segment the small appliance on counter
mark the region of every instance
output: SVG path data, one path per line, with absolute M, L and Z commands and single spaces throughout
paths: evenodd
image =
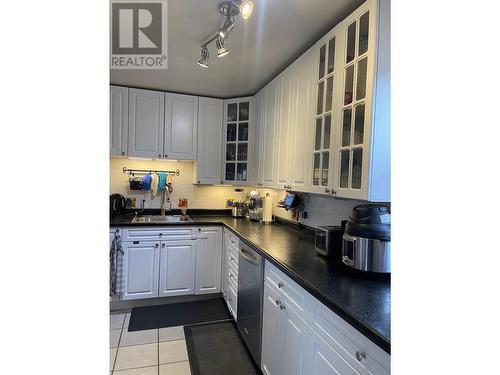
M 335 263 L 340 264 L 342 263 L 342 244 L 343 228 L 340 226 L 320 226 L 315 229 L 315 251 L 319 254 L 331 258 Z
M 235 191 L 237 196 L 237 200 L 232 204 L 232 216 L 238 218 L 242 218 L 246 217 L 247 207 L 247 203 L 243 201 L 243 193 L 244 189 L 240 188 L 236 188 Z
M 126 205 L 126 201 L 124 196 L 120 194 L 116 193 L 110 195 L 110 217 L 115 217 L 123 214 Z
M 390 210 L 388 206 L 379 204 L 362 204 L 354 207 L 351 215 L 346 225 L 343 237 L 342 262 L 348 266 L 363 271 L 382 273 L 391 273 L 390 248 L 390 240 L 391 236 L 390 223 Z
M 251 191 L 250 194 L 248 201 L 248 218 L 253 221 L 258 221 L 262 220 L 263 212 L 263 200 L 262 198 L 257 191 Z

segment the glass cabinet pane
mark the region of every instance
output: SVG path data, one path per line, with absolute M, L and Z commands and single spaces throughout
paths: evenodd
M 352 108 L 348 108 L 343 110 L 343 117 L 342 138 L 342 147 L 349 146 L 350 144 L 351 128 Z
M 343 188 L 348 188 L 349 172 L 349 163 L 350 151 L 348 150 L 342 150 L 340 153 L 340 187 Z
M 323 152 L 322 155 L 322 162 L 321 181 L 321 185 L 323 186 L 327 186 L 328 184 L 329 155 L 329 152 Z
M 248 123 L 240 123 L 238 127 L 238 141 L 248 141 Z
M 353 97 L 353 89 L 354 65 L 351 65 L 346 69 L 345 74 L 344 96 L 344 104 L 346 105 L 352 103 Z
M 238 145 L 237 156 L 237 160 L 240 161 L 247 161 L 248 151 L 248 144 L 246 143 L 239 143 Z
M 353 144 L 363 144 L 364 127 L 365 107 L 364 103 L 359 105 L 355 107 L 354 129 L 354 139 Z
M 322 114 L 323 112 L 323 97 L 324 85 L 324 81 L 323 81 L 318 84 L 318 89 L 317 108 L 317 115 Z
M 247 179 L 247 163 L 237 163 L 237 174 L 236 179 L 239 181 L 246 181 Z
M 359 31 L 358 52 L 358 56 L 362 55 L 364 53 L 368 50 L 368 36 L 369 30 L 368 32 L 369 26 L 369 12 L 363 14 L 360 19 Z
M 347 35 L 347 44 L 346 59 L 346 63 L 350 62 L 354 59 L 355 55 L 355 51 L 356 29 L 356 22 L 355 22 L 350 25 L 349 24 Z
M 237 103 L 232 103 L 228 105 L 227 118 L 227 122 L 230 122 L 237 121 Z
M 320 169 L 320 155 L 319 153 L 315 153 L 314 155 L 313 172 L 313 185 L 317 186 L 319 185 Z
M 318 79 L 320 79 L 324 76 L 325 72 L 325 62 L 326 48 L 326 44 L 320 48 L 319 66 L 319 70 Z
M 316 119 L 315 139 L 315 150 L 320 150 L 321 146 L 321 123 L 322 119 L 321 118 L 317 118 L 319 119 Z
M 362 169 L 362 163 L 363 149 L 361 148 L 355 148 L 357 149 L 353 149 L 352 162 L 353 166 L 352 167 L 352 180 L 351 187 L 354 189 L 360 189 L 361 187 Z
M 249 102 L 243 102 L 239 103 L 239 121 L 248 121 L 249 117 Z
M 235 124 L 227 124 L 227 136 L 226 140 L 229 142 L 236 141 L 236 137 L 237 125 Z
M 226 146 L 226 161 L 235 161 L 236 159 L 236 144 L 234 143 L 228 143 Z
M 356 93 L 356 100 L 359 100 L 365 98 L 366 94 L 366 85 L 367 63 L 367 58 L 365 57 L 358 62 L 358 72 L 357 76 Z
M 331 123 L 331 115 L 327 115 L 324 119 L 324 128 L 323 145 L 323 149 L 329 149 L 330 147 L 330 143 Z
M 335 38 L 333 38 L 329 41 L 328 48 L 328 63 L 327 74 L 332 73 L 334 70 L 335 47 Z
M 226 163 L 225 178 L 225 180 L 235 180 L 235 163 Z
M 326 112 L 331 111 L 332 107 L 332 103 L 333 85 L 333 76 L 330 76 L 327 80 L 326 96 L 325 111 Z

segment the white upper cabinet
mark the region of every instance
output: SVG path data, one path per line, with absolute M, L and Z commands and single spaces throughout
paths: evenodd
M 127 156 L 128 125 L 128 101 L 129 89 L 125 87 L 115 86 L 111 86 L 110 89 L 110 156 Z
M 196 160 L 197 131 L 198 115 L 198 97 L 196 96 L 166 93 L 165 110 L 164 152 L 164 157 L 173 159 L 192 160 Z
M 200 184 L 218 184 L 222 182 L 222 138 L 223 116 L 223 100 L 217 99 L 200 97 L 198 105 L 198 135 L 195 183 Z
M 137 89 L 129 89 L 129 126 L 128 149 L 128 156 L 151 158 L 163 158 L 164 113 L 164 103 L 165 95 L 163 92 Z
M 221 291 L 221 268 L 222 246 L 222 232 L 220 227 L 200 227 L 198 230 L 198 235 L 196 251 L 196 275 L 195 294 L 200 294 L 217 293 Z
M 292 151 L 289 146 L 292 127 L 290 126 L 291 118 L 290 109 L 291 111 L 290 101 L 293 96 L 292 93 L 292 81 L 294 77 L 293 65 L 278 77 L 278 96 L 277 119 L 276 123 L 279 130 L 277 133 L 276 152 L 276 184 L 285 189 L 287 188 L 289 180 L 288 167 L 290 155 Z
M 224 183 L 237 184 L 245 184 L 250 182 L 250 173 L 252 156 L 251 153 L 253 129 L 253 97 L 245 97 L 247 98 L 229 99 L 224 101 L 223 160 L 223 179 Z
M 260 159 L 259 157 L 261 173 L 259 177 L 259 183 L 261 186 L 273 188 L 277 187 L 275 171 L 275 167 L 277 163 L 275 153 L 275 139 L 277 139 L 277 116 L 278 110 L 277 103 L 279 103 L 279 83 L 277 79 L 274 79 L 263 89 L 261 109 L 260 140 Z

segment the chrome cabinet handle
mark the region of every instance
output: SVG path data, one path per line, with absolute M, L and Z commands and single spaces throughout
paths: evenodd
M 157 155 L 160 157 L 162 157 L 162 154 Z
M 280 304 L 280 309 L 281 311 L 285 310 L 286 306 L 282 304 Z
M 231 256 L 230 260 L 233 261 L 236 259 L 232 257 Z
M 282 304 L 281 301 L 277 300 L 276 299 L 275 303 L 278 307 L 279 306 Z
M 357 351 L 356 353 L 356 357 L 358 361 L 361 361 L 366 358 L 366 354 L 362 351 Z
M 162 237 L 162 233 L 159 233 L 159 237 Z
M 281 282 L 278 283 L 278 288 L 283 288 L 284 284 Z
M 155 245 L 155 248 L 159 247 L 159 244 L 157 242 Z
M 326 194 L 330 193 L 331 190 L 327 188 L 325 188 L 325 193 L 328 193 Z
M 166 247 L 165 246 L 165 243 L 162 243 L 162 248 Z
M 120 153 L 123 155 L 125 155 L 125 152 Z
M 167 157 L 169 156 L 166 154 L 164 154 L 165 159 Z

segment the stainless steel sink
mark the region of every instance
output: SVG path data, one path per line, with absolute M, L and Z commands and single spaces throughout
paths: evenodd
M 140 216 L 135 216 L 131 223 L 173 223 L 188 222 L 192 222 L 192 219 L 188 216 L 183 217 L 180 215 L 168 215 L 164 216 L 158 215 L 142 215 Z

